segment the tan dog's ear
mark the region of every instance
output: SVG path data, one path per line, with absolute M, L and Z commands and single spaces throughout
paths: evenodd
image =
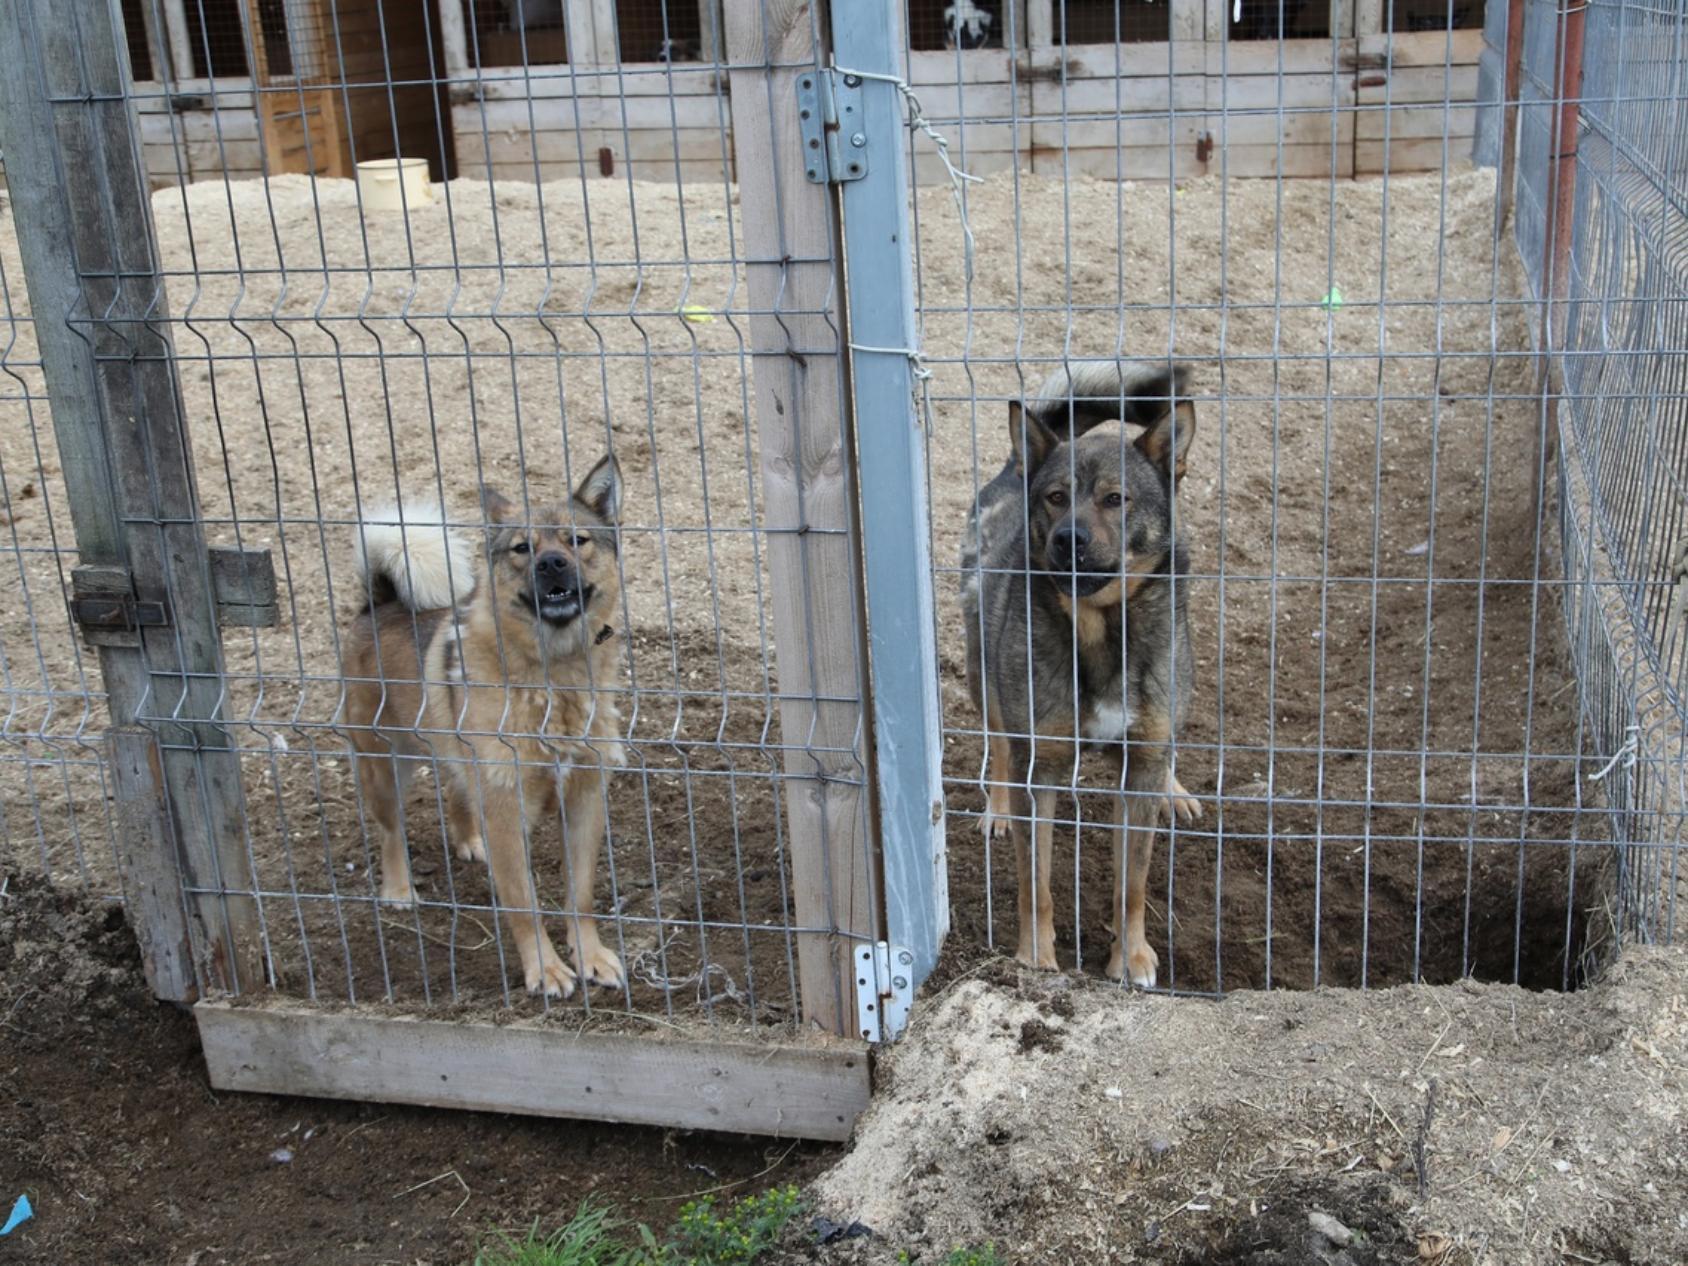
M 1177 485 L 1185 477 L 1187 455 L 1196 431 L 1196 417 L 1193 401 L 1180 400 L 1145 429 L 1135 442 L 1139 450 Z
M 1018 400 L 1009 403 L 1009 427 L 1015 463 L 1022 474 L 1029 478 L 1039 469 L 1057 444 L 1056 436 L 1037 416 L 1025 410 Z
M 517 507 L 504 495 L 489 485 L 483 485 L 481 489 L 481 498 L 483 511 L 488 523 L 499 524 L 508 523 L 516 517 Z
M 619 465 L 612 453 L 602 459 L 584 479 L 575 494 L 576 499 L 589 508 L 606 524 L 618 524 L 622 504 L 623 484 Z

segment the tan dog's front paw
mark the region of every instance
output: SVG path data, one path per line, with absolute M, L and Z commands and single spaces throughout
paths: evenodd
M 1169 772 L 1167 780 L 1167 793 L 1162 808 L 1162 816 L 1165 821 L 1171 822 L 1175 816 L 1179 822 L 1187 824 L 1196 822 L 1203 817 L 1203 809 L 1201 803 L 1187 792 L 1179 780 Z
M 621 961 L 616 954 L 594 938 L 586 942 L 577 952 L 576 957 L 581 977 L 590 985 L 621 989 L 625 982 L 625 972 Z
M 987 841 L 992 845 L 1006 844 L 1010 841 L 1012 823 L 1009 810 L 1005 807 L 1000 809 L 992 803 L 988 803 L 982 818 L 980 828 Z
M 556 953 L 549 944 L 543 946 L 538 961 L 527 964 L 525 970 L 527 991 L 532 995 L 544 994 L 546 998 L 565 999 L 573 995 L 577 982 L 577 975 Z
M 1110 957 L 1106 973 L 1110 979 L 1119 980 L 1127 977 L 1132 985 L 1146 989 L 1152 988 L 1156 985 L 1158 966 L 1158 954 L 1145 942 L 1125 952 L 1116 944 Z
M 478 834 L 455 843 L 455 854 L 461 861 L 486 862 L 487 854 L 484 841 Z
M 396 908 L 410 908 L 416 904 L 416 896 L 408 874 L 403 875 L 388 875 L 383 877 L 380 892 L 380 900 L 383 905 Z
M 1022 936 L 1016 956 L 1017 961 L 1023 966 L 1037 970 L 1050 971 L 1059 970 L 1054 947 L 1054 939 L 1052 931 L 1039 935 L 1035 948 L 1030 937 Z

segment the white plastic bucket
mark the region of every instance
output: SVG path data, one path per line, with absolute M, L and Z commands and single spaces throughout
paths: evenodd
M 432 200 L 427 160 L 419 158 L 398 158 L 357 162 L 356 169 L 360 197 L 365 211 L 397 211 L 429 204 Z

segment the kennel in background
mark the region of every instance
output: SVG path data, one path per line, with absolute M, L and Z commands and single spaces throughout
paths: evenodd
M 1581 34 L 1552 6 L 1183 9 L 1150 3 L 981 4 L 980 48 L 945 48 L 943 5 L 557 5 L 516 31 L 472 5 L 425 10 L 427 71 L 397 70 L 401 40 L 381 5 L 255 2 L 218 28 L 210 0 L 144 1 L 142 51 L 129 5 L 30 2 L 0 16 L 12 236 L 0 240 L 6 318 L 0 455 L 9 602 L 1 615 L 5 867 L 124 900 L 157 994 L 194 1001 L 217 1085 L 839 1138 L 867 1101 L 870 1042 L 898 1030 L 917 985 L 984 966 L 1013 936 L 1013 858 L 977 834 L 987 776 L 980 724 L 961 688 L 957 545 L 968 502 L 1006 455 L 1006 406 L 1077 355 L 1188 359 L 1201 428 L 1186 496 L 1198 692 L 1176 765 L 1208 816 L 1161 832 L 1150 935 L 1173 993 L 1477 978 L 1573 988 L 1616 935 L 1671 939 L 1682 825 L 1682 596 L 1668 544 L 1683 531 L 1680 281 L 1669 269 L 1680 165 L 1661 112 L 1679 103 L 1682 14 L 1611 4 Z M 609 446 L 627 470 L 624 716 L 630 765 L 613 778 L 600 910 L 630 984 L 558 1005 L 526 1000 L 484 875 L 447 848 L 437 769 L 419 773 L 405 816 L 424 901 L 386 911 L 340 723 L 339 628 L 357 600 L 349 544 L 360 508 L 421 491 L 475 525 L 472 485 L 573 482 Z M 1094 973 L 1106 956 L 1104 812 L 1075 775 L 1057 827 L 1062 963 Z M 421 145 L 466 178 L 399 214 L 363 206 L 346 163 Z M 241 72 L 210 61 L 199 106 L 159 69 L 159 32 L 189 31 L 185 59 L 237 30 Z M 254 181 L 225 164 L 237 110 L 250 111 Z M 399 100 L 432 102 L 433 132 L 407 140 Z M 1464 169 L 1470 153 L 1512 164 L 1498 182 Z M 567 915 L 540 869 L 553 932 Z
M 630 169 L 638 180 L 711 179 L 735 162 L 720 0 L 537 0 L 519 25 L 507 0 L 442 0 L 415 10 L 377 0 L 121 0 L 149 177 L 155 184 L 306 171 L 345 175 L 354 162 L 401 156 L 427 158 L 434 176 L 533 181 Z M 1483 23 L 1506 19 L 1504 2 L 1305 0 L 983 0 L 971 9 L 988 17 L 976 46 L 958 46 L 944 0 L 909 0 L 906 10 L 906 68 L 931 120 L 952 130 L 975 173 L 1027 169 L 1140 179 L 1203 174 L 1328 176 L 1438 170 L 1443 132 L 1459 140 L 1473 136 Z M 943 179 L 941 163 L 921 152 L 914 163 L 920 181 Z M 1381 119 L 1393 110 L 1387 148 Z

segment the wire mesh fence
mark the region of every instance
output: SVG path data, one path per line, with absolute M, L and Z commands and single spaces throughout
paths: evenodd
M 255 930 L 254 972 L 237 983 L 314 1001 L 581 1011 L 603 1026 L 697 1023 L 739 1033 L 856 1028 L 852 953 L 888 936 L 904 872 L 888 859 L 893 781 L 917 759 L 883 742 L 905 702 L 869 689 L 908 610 L 873 605 L 888 507 L 914 515 L 932 560 L 908 609 L 930 600 L 939 697 L 943 769 L 929 832 L 954 920 L 939 978 L 1001 951 L 1188 993 L 1483 978 L 1569 988 L 1622 930 L 1670 936 L 1681 816 L 1683 475 L 1679 229 L 1681 13 L 1618 3 L 1589 9 L 1570 265 L 1560 329 L 1562 461 L 1539 443 L 1555 421 L 1534 338 L 1547 337 L 1566 55 L 1558 9 L 1528 0 L 1520 46 L 1499 3 L 1375 12 L 1376 31 L 1313 14 L 1120 3 L 888 7 L 898 70 L 828 65 L 826 24 L 770 5 L 555 5 L 442 2 L 411 32 L 373 3 L 240 9 L 239 70 L 170 56 L 179 19 L 151 5 L 150 80 L 124 79 L 19 18 L 42 108 L 80 137 L 133 117 L 140 155 L 87 151 L 68 318 L 106 395 L 185 422 L 192 511 L 146 463 L 111 495 L 125 541 L 189 540 L 231 562 L 240 598 L 167 568 L 102 661 L 137 655 L 144 689 L 110 701 L 64 601 L 88 564 L 141 566 L 72 545 L 77 474 L 63 461 L 14 231 L 0 234 L 7 326 L 0 475 L 17 594 L 4 613 L 6 864 L 118 893 L 127 801 L 108 784 L 106 728 L 139 724 L 158 737 L 177 828 L 222 820 L 213 866 L 183 875 L 181 905 Z M 906 198 L 911 311 L 909 339 L 847 345 L 868 264 L 852 242 L 873 195 L 812 179 L 805 109 L 833 110 L 835 141 Z M 927 500 L 883 501 L 856 395 L 891 362 L 913 376 Z M 1463 156 L 1499 157 L 1507 46 L 1522 49 L 1515 235 L 1503 223 L 1496 177 Z M 220 656 L 191 667 L 174 627 L 141 625 L 155 597 L 172 620 L 222 621 Z M 173 109 L 187 73 L 210 80 L 205 124 Z M 886 110 L 906 133 L 909 161 L 866 140 Z M 434 183 L 403 185 L 396 157 L 429 157 Z M 237 180 L 236 141 L 265 178 Z M 221 151 L 210 179 L 192 148 Z
M 100 739 L 106 722 L 99 663 L 79 647 L 62 596 L 76 558 L 74 538 L 59 483 L 49 401 L 12 231 L 10 207 L 0 209 L 0 296 L 5 334 L 0 349 L 0 433 L 0 529 L 4 534 L 6 604 L 0 618 L 0 676 L 5 696 L 5 719 L 0 734 L 0 838 L 4 838 L 7 874 L 38 873 L 60 883 L 81 886 L 103 896 L 118 895 L 115 846 Z
M 1537 331 L 1564 383 L 1557 413 L 1565 574 L 1582 599 L 1567 606 L 1568 628 L 1577 655 L 1594 746 L 1611 766 L 1605 790 L 1626 847 L 1619 904 L 1626 934 L 1668 941 L 1674 934 L 1683 816 L 1688 807 L 1684 737 L 1688 732 L 1688 642 L 1683 613 L 1688 600 L 1688 393 L 1681 354 L 1688 345 L 1688 281 L 1679 256 L 1688 225 L 1681 180 L 1688 169 L 1688 142 L 1682 135 L 1682 80 L 1688 11 L 1678 5 L 1601 3 L 1585 10 L 1581 46 L 1561 38 L 1560 61 L 1579 53 L 1580 91 L 1560 92 L 1574 109 L 1552 134 L 1574 196 L 1559 199 L 1545 218 L 1564 248 L 1532 260 L 1522 215 L 1519 238 L 1538 295 L 1553 299 Z

